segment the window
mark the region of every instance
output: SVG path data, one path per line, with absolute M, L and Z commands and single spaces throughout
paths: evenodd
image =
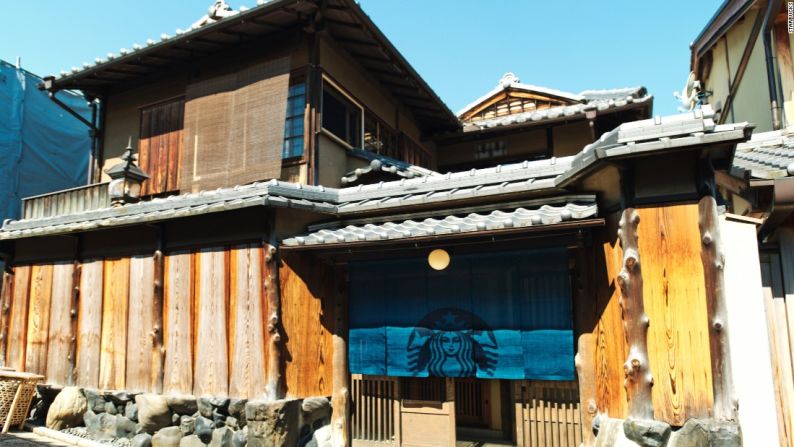
M 360 147 L 361 143 L 361 118 L 362 112 L 361 108 L 354 104 L 339 93 L 330 89 L 325 85 L 323 90 L 322 111 L 322 127 L 327 131 L 353 147 Z
M 288 93 L 287 107 L 285 123 L 284 136 L 283 153 L 282 158 L 288 158 L 299 157 L 303 155 L 304 141 L 304 120 L 305 98 L 305 83 L 302 82 L 290 85 Z
M 369 151 L 396 159 L 403 159 L 398 144 L 397 133 L 373 114 L 371 113 L 365 113 L 364 149 Z

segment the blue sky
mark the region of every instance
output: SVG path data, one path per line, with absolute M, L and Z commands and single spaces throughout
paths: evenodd
M 456 111 L 494 87 L 501 76 L 508 71 L 516 73 L 523 82 L 574 92 L 583 90 L 643 85 L 655 96 L 654 114 L 676 114 L 677 102 L 671 92 L 681 89 L 689 70 L 689 45 L 719 6 L 722 0 L 676 0 L 656 1 L 616 0 L 559 2 L 526 0 L 361 0 L 362 6 L 386 35 L 452 110 Z M 40 75 L 55 73 L 125 47 L 186 27 L 205 13 L 212 0 L 82 0 L 74 2 L 59 0 L 17 1 L 7 12 L 0 30 L 0 57 L 12 63 L 21 55 L 23 67 Z M 255 0 L 227 0 L 232 7 L 255 5 Z

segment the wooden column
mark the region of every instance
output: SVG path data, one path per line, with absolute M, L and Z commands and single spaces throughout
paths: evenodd
M 625 380 L 624 384 L 629 401 L 628 416 L 635 419 L 653 419 L 654 414 L 651 389 L 653 381 L 650 370 L 647 343 L 647 334 L 649 326 L 649 320 L 644 308 L 643 285 L 638 244 L 638 227 L 640 219 L 636 209 L 628 208 L 623 211 L 619 224 L 618 234 L 623 252 L 623 266 L 617 278 L 621 293 L 620 303 L 627 345 L 629 350 L 627 359 L 624 365 Z
M 163 322 L 164 310 L 164 256 L 162 250 L 158 248 L 153 255 L 154 271 L 153 276 L 154 277 L 152 305 L 152 329 L 151 333 L 152 341 L 152 359 L 151 364 L 153 369 L 150 377 L 154 377 L 155 392 L 159 393 L 163 392 L 164 375 L 165 367 L 165 354 Z
M 265 263 L 263 275 L 263 294 L 266 299 L 268 316 L 267 321 L 267 331 L 270 345 L 268 350 L 269 356 L 267 360 L 266 397 L 270 400 L 282 399 L 285 394 L 284 387 L 282 358 L 283 342 L 281 332 L 281 301 L 278 274 L 279 264 L 275 239 L 274 230 L 271 228 L 271 241 L 264 244 L 264 253 Z
M 333 386 L 332 407 L 333 411 L 331 419 L 332 441 L 334 447 L 347 447 L 351 446 L 350 425 L 350 377 L 348 363 L 348 308 L 347 275 L 344 267 L 337 267 L 335 271 L 334 297 L 335 309 L 334 307 L 335 319 L 333 338 Z
M 578 380 L 583 438 L 583 446 L 588 447 L 594 445 L 595 437 L 591 428 L 593 420 L 597 413 L 597 396 L 595 370 L 595 354 L 596 344 L 594 332 L 598 317 L 596 308 L 597 298 L 591 278 L 593 269 L 592 265 L 597 261 L 593 254 L 592 247 L 586 247 L 581 245 L 576 248 L 574 259 L 573 285 L 574 301 L 574 319 L 577 350 L 575 357 L 575 364 Z
M 68 357 L 69 367 L 69 384 L 74 386 L 77 382 L 77 349 L 79 325 L 80 290 L 82 265 L 79 260 L 75 260 L 72 275 L 72 293 L 70 307 L 70 341 Z
M 6 270 L 3 275 L 0 293 L 0 365 L 6 366 L 6 360 L 9 341 L 8 337 L 10 324 L 10 317 L 11 305 L 13 298 L 14 275 Z
M 737 408 L 733 388 L 732 370 L 730 363 L 730 348 L 728 334 L 727 306 L 724 291 L 724 254 L 722 248 L 716 202 L 713 196 L 707 194 L 699 201 L 699 225 L 701 237 L 701 259 L 703 264 L 707 306 L 709 322 L 709 334 L 714 404 L 714 417 L 718 419 L 735 420 Z
M 776 23 L 774 27 L 774 42 L 776 57 L 778 63 L 782 92 L 783 94 L 780 102 L 784 111 L 785 123 L 790 124 L 794 123 L 794 108 L 792 108 L 792 101 L 794 101 L 794 63 L 792 60 L 792 55 L 790 41 L 790 35 L 788 31 L 785 14 L 781 14 L 781 20 Z

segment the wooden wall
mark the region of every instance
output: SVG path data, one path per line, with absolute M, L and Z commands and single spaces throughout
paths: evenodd
M 163 257 L 138 256 L 84 260 L 80 265 L 71 261 L 48 264 L 21 265 L 14 268 L 13 289 L 10 293 L 9 342 L 5 361 L 13 368 L 45 374 L 49 383 L 61 385 L 72 384 L 91 388 L 254 397 L 263 395 L 265 386 L 267 346 L 265 319 L 268 311 L 264 298 L 264 275 L 267 269 L 261 245 L 251 244 L 170 253 Z M 164 363 L 152 333 L 159 319 L 155 282 L 158 270 L 164 275 L 162 310 Z M 79 293 L 78 301 L 72 301 L 75 284 Z M 74 364 L 69 350 L 73 347 L 77 350 Z M 72 324 L 72 308 L 77 322 Z M 299 312 L 304 319 L 310 314 Z
M 282 265 L 280 271 L 280 279 L 282 302 L 282 317 L 285 334 L 286 360 L 285 377 L 288 395 L 297 397 L 308 396 L 329 396 L 332 392 L 332 361 L 333 357 L 332 336 L 334 328 L 333 299 L 331 292 L 335 286 L 334 272 L 331 267 L 309 257 L 293 255 L 282 257 Z
M 680 427 L 690 417 L 709 417 L 713 403 L 712 378 L 703 268 L 700 253 L 701 249 L 697 203 L 656 207 L 639 208 L 638 247 L 643 283 L 644 306 L 650 322 L 648 333 L 648 353 L 653 382 L 652 392 L 655 419 Z M 586 307 L 585 313 L 594 312 L 594 316 L 589 318 L 577 309 L 577 333 L 579 341 L 578 361 L 581 371 L 580 385 L 583 405 L 592 400 L 597 412 L 621 419 L 627 416 L 628 399 L 624 384 L 624 364 L 628 352 L 620 305 L 620 290 L 616 280 L 623 263 L 623 253 L 617 238 L 617 216 L 611 216 L 606 228 L 596 234 L 591 263 L 588 259 L 579 261 L 592 266 L 580 296 L 576 296 L 577 305 Z

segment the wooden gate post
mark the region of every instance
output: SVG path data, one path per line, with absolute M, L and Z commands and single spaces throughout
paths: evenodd
M 333 386 L 331 426 L 332 434 L 332 442 L 335 447 L 347 447 L 351 446 L 350 427 L 350 378 L 348 360 L 348 311 L 347 275 L 344 267 L 336 267 L 334 272 L 335 286 L 333 290 L 335 307 L 335 321 L 333 337 Z
M 281 332 L 281 302 L 278 273 L 279 267 L 278 253 L 275 238 L 275 232 L 271 226 L 270 232 L 271 236 L 269 242 L 264 244 L 264 258 L 265 262 L 263 276 L 263 283 L 268 313 L 266 329 L 268 334 L 270 346 L 268 351 L 269 355 L 267 367 L 267 375 L 265 391 L 268 400 L 275 400 L 283 398 L 285 394 L 282 371 L 283 370 L 282 357 L 283 342 Z
M 160 239 L 160 248 L 156 250 L 153 256 L 154 269 L 153 267 L 154 284 L 152 308 L 152 330 L 151 334 L 152 340 L 152 362 L 153 370 L 151 373 L 154 379 L 155 391 L 159 393 L 163 392 L 165 366 L 164 325 L 164 296 L 165 262 L 163 252 L 162 233 Z
M 651 389 L 653 381 L 650 369 L 647 345 L 647 334 L 650 320 L 644 310 L 643 285 L 638 247 L 638 226 L 641 218 L 634 208 L 627 208 L 623 211 L 619 224 L 618 234 L 623 252 L 623 266 L 617 278 L 621 293 L 620 305 L 628 349 L 628 357 L 624 365 L 625 380 L 624 384 L 629 401 L 628 416 L 635 419 L 653 419 L 654 413 Z
M 0 366 L 6 366 L 6 359 L 9 341 L 8 339 L 10 323 L 10 313 L 13 294 L 14 275 L 6 270 L 3 275 L 0 293 Z
M 735 420 L 737 408 L 733 388 L 732 369 L 730 363 L 730 348 L 728 336 L 727 305 L 724 290 L 724 256 L 720 234 L 719 221 L 715 198 L 708 194 L 699 200 L 699 225 L 701 237 L 701 258 L 703 265 L 707 307 L 709 322 L 709 331 L 714 407 L 714 418 L 728 420 Z

